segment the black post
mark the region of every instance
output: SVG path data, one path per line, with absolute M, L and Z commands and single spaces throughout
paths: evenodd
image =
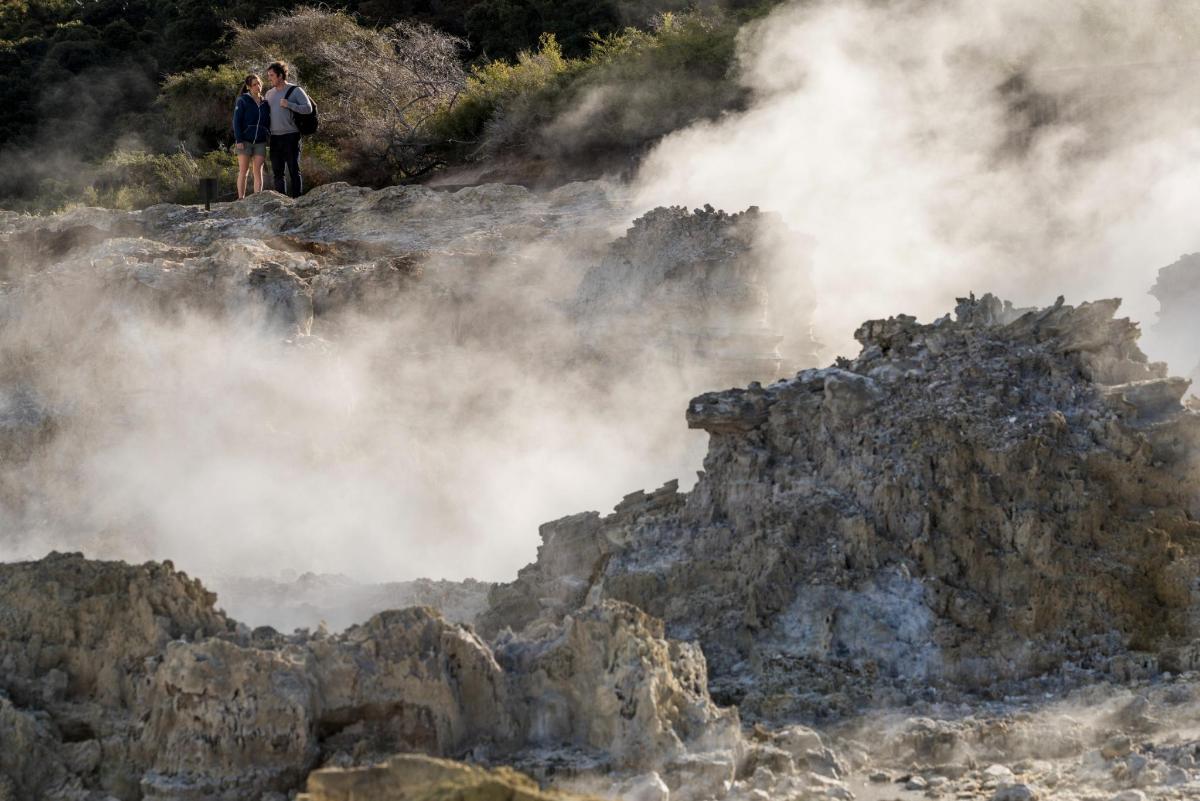
M 215 195 L 216 189 L 217 179 L 212 177 L 200 178 L 200 186 L 204 199 L 205 210 L 209 212 L 211 202 Z

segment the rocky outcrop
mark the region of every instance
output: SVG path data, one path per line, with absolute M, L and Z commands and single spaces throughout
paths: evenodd
M 105 312 L 150 311 L 247 317 L 292 334 L 309 334 L 316 318 L 324 318 L 326 330 L 335 330 L 341 317 L 389 314 L 404 297 L 432 321 L 489 295 L 495 265 L 518 277 L 532 268 L 534 243 L 543 241 L 561 257 L 585 258 L 608 239 L 607 228 L 625 213 L 608 185 L 590 182 L 536 195 L 518 186 L 469 187 L 450 194 L 416 186 L 372 190 L 341 184 L 323 185 L 296 201 L 267 191 L 237 203 L 217 204 L 211 212 L 195 207 L 160 205 L 136 213 L 84 208 L 49 217 L 8 216 L 0 224 L 0 318 L 18 315 L 40 296 L 80 297 L 93 308 L 101 298 Z M 455 341 L 452 329 L 432 332 L 430 344 L 444 345 Z
M 427 609 L 415 608 L 383 613 L 337 637 L 288 640 L 264 634 L 257 640 L 237 642 L 217 639 L 169 645 L 154 676 L 144 706 L 150 712 L 142 738 L 148 769 L 141 783 L 151 798 L 241 798 L 269 790 L 284 791 L 297 786 L 321 758 L 344 751 L 359 759 L 404 751 L 455 755 L 467 747 L 490 742 L 510 743 L 515 736 L 506 707 L 505 680 L 487 648 L 467 631 L 447 623 Z
M 0 565 L 0 775 L 13 798 L 90 798 L 90 792 L 125 799 L 242 799 L 295 790 L 319 764 L 368 765 L 398 752 L 517 761 L 534 771 L 605 774 L 659 770 L 671 778 L 699 752 L 719 752 L 731 772 L 741 743 L 737 714 L 717 708 L 707 695 L 704 658 L 696 647 L 664 640 L 661 623 L 624 604 L 608 600 L 524 638 L 509 637 L 495 652 L 469 629 L 447 622 L 431 609 L 417 607 L 381 613 L 339 635 L 297 633 L 289 638 L 265 628 L 250 632 L 212 609 L 213 595 L 169 565 L 92 562 L 79 555 L 54 554 L 38 562 Z
M 683 207 L 657 208 L 640 217 L 584 276 L 574 302 L 574 315 L 581 325 L 584 342 L 602 351 L 626 350 L 625 359 L 652 358 L 678 363 L 698 374 L 695 379 L 717 384 L 778 376 L 783 366 L 813 364 L 816 348 L 809 326 L 814 302 L 803 254 L 808 251 L 806 240 L 788 229 L 777 215 L 760 213 L 756 207 L 733 216 L 709 207 L 689 212 Z
M 583 608 L 563 621 L 561 626 L 545 627 L 526 638 L 506 637 L 496 644 L 497 659 L 516 680 L 518 720 L 530 747 L 545 747 L 566 744 L 590 751 L 610 768 L 638 773 L 657 768 L 671 775 L 692 752 L 726 752 L 730 768 L 741 741 L 737 713 L 717 708 L 708 696 L 706 667 L 703 655 L 695 645 L 666 640 L 662 623 L 629 604 L 608 600 Z
M 17 798 L 64 797 L 81 788 L 102 787 L 120 797 L 136 797 L 141 719 L 148 684 L 153 679 L 155 659 L 174 641 L 204 639 L 230 633 L 233 624 L 213 608 L 214 595 L 167 563 L 132 566 L 117 562 L 91 562 L 78 555 L 52 554 L 42 561 L 0 565 L 0 692 L 6 694 L 3 751 L 11 754 L 9 742 L 20 756 L 4 768 Z
M 308 777 L 305 791 L 298 796 L 298 801 L 351 801 L 368 797 L 374 801 L 512 801 L 589 801 L 583 796 L 551 790 L 543 790 L 531 779 L 508 768 L 486 769 L 461 763 L 415 755 L 399 755 L 379 764 L 349 769 L 329 768 L 316 771 Z
M 1139 353 L 1136 325 L 1114 317 L 1117 300 L 1022 312 L 988 297 L 962 301 L 956 316 L 925 325 L 903 316 L 866 323 L 856 334 L 864 349 L 857 358 L 773 384 L 702 395 L 688 404 L 688 424 L 711 434 L 705 469 L 692 493 L 679 494 L 671 484 L 654 493 L 630 496 L 608 517 L 579 515 L 545 525 L 538 561 L 492 592 L 492 609 L 479 617 L 482 631 L 520 630 L 604 597 L 627 601 L 666 621 L 668 637 L 699 641 L 708 660 L 713 693 L 755 718 L 844 715 L 863 705 L 904 698 L 902 687 L 937 682 L 982 690 L 1071 663 L 1118 666 L 1127 652 L 1154 651 L 1175 669 L 1194 668 L 1186 643 L 1200 634 L 1195 578 L 1200 572 L 1200 511 L 1195 494 L 1200 417 L 1179 404 L 1187 385 Z

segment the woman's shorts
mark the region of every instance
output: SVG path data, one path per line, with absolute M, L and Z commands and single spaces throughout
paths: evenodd
M 242 155 L 252 155 L 265 157 L 267 153 L 267 145 L 265 142 L 259 143 L 253 143 L 245 142 L 240 149 L 235 145 L 234 150 L 235 154 Z

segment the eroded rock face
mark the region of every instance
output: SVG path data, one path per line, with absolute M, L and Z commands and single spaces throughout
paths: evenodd
M 1130 651 L 1156 651 L 1186 664 L 1178 648 L 1199 633 L 1194 579 L 1200 566 L 1196 447 L 1200 442 L 1200 417 L 1179 404 L 1188 382 L 1170 378 L 1136 349 L 1137 326 L 1114 316 L 1116 300 L 1022 312 L 987 297 L 961 303 L 957 317 L 925 325 L 903 316 L 865 324 L 857 335 L 864 348 L 858 358 L 774 384 L 702 395 L 688 404 L 688 423 L 712 435 L 704 472 L 692 493 L 681 495 L 672 487 L 627 500 L 610 516 L 580 515 L 545 525 L 539 557 L 513 584 L 497 586 L 479 625 L 489 633 L 552 619 L 598 597 L 623 599 L 666 621 L 668 636 L 700 642 L 708 659 L 713 692 L 753 717 L 777 720 L 793 715 L 840 715 L 889 697 L 885 688 L 942 681 L 973 689 L 1053 669 L 1068 660 L 1102 665 Z
M 707 693 L 707 669 L 703 655 L 695 645 L 666 640 L 662 623 L 629 604 L 606 600 L 569 615 L 560 626 L 542 628 L 527 639 L 510 637 L 497 642 L 497 657 L 515 679 L 520 725 L 530 746 L 553 747 L 564 743 L 592 751 L 617 770 L 639 772 L 662 767 L 685 757 L 690 751 L 736 750 L 740 737 L 737 713 L 715 707 Z
M 632 351 L 626 358 L 637 359 L 640 353 L 680 361 L 699 373 L 696 379 L 719 383 L 779 375 L 784 366 L 813 364 L 816 346 L 808 326 L 814 304 L 807 278 L 807 241 L 787 229 L 777 215 L 763 214 L 756 208 L 732 215 L 707 207 L 690 212 L 682 207 L 660 207 L 635 220 L 632 226 L 584 276 L 574 302 L 574 313 L 582 326 L 584 341 L 602 351 L 613 345 Z
M 132 566 L 117 562 L 93 562 L 75 554 L 52 554 L 41 561 L 0 565 L 0 688 L 12 702 L 4 708 L 6 752 L 10 736 L 20 755 L 13 766 L 4 767 L 18 799 L 74 789 L 102 787 L 122 798 L 137 796 L 141 717 L 158 656 L 174 641 L 204 639 L 229 633 L 233 624 L 213 608 L 214 596 L 168 563 Z
M 707 694 L 704 657 L 696 647 L 664 640 L 662 625 L 631 606 L 607 600 L 525 638 L 509 637 L 496 654 L 471 629 L 449 623 L 431 609 L 419 607 L 381 613 L 339 635 L 297 633 L 291 636 L 237 626 L 211 607 L 215 596 L 168 565 L 92 562 L 79 555 L 55 554 L 37 562 L 0 565 L 0 757 L 0 788 L 15 798 L 99 798 L 106 794 L 122 799 L 242 799 L 295 790 L 318 764 L 367 765 L 399 752 L 518 761 L 536 771 L 563 751 L 591 771 L 671 770 L 695 750 L 721 750 L 732 767 L 740 744 L 737 714 L 716 708 Z

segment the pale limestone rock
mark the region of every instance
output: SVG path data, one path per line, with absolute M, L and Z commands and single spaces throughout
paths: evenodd
M 996 789 L 992 796 L 992 801 L 1036 801 L 1040 797 L 1032 788 L 1025 784 L 1019 783 L 1005 784 Z
M 394 756 L 379 764 L 348 769 L 329 768 L 315 771 L 308 777 L 304 792 L 299 794 L 297 801 L 356 801 L 361 798 L 376 801 L 518 801 L 599 801 L 593 798 L 554 790 L 542 790 L 528 777 L 506 768 L 490 770 L 446 760 L 414 755 Z
M 315 686 L 301 653 L 247 649 L 225 640 L 208 640 L 201 643 L 171 643 L 154 677 L 146 705 L 150 713 L 141 742 L 148 768 L 142 783 L 147 798 L 235 799 L 296 786 L 316 762 L 319 753 Z
M 251 632 L 212 610 L 213 594 L 167 565 L 129 566 L 57 554 L 40 561 L 0 566 L 0 686 L 16 703 L 0 694 L 0 736 L 9 745 L 0 757 L 0 774 L 19 797 L 66 798 L 96 790 L 124 798 L 232 801 L 294 791 L 323 759 L 358 765 L 400 751 L 444 755 L 475 753 L 538 765 L 560 764 L 560 755 L 580 754 L 607 773 L 657 772 L 673 791 L 686 786 L 682 799 L 723 788 L 732 781 L 743 748 L 736 711 L 718 709 L 707 695 L 705 661 L 697 646 L 665 640 L 661 622 L 628 605 L 609 600 L 579 611 L 527 638 L 510 637 L 494 652 L 471 629 L 447 622 L 431 609 L 418 607 L 381 613 L 339 635 L 299 633 L 286 638 L 268 629 Z
M 664 639 L 662 623 L 628 604 L 606 601 L 569 616 L 560 627 L 551 628 L 529 639 L 500 639 L 496 655 L 514 680 L 514 687 L 521 695 L 515 708 L 525 711 L 519 725 L 534 746 L 566 743 L 606 752 L 615 766 L 632 771 L 651 769 L 696 751 L 733 750 L 741 745 L 737 713 L 715 707 L 706 691 L 707 678 L 704 657 L 695 646 Z
M 624 801 L 670 801 L 670 790 L 657 772 L 651 772 L 646 774 L 639 775 L 615 785 L 609 794 Z

